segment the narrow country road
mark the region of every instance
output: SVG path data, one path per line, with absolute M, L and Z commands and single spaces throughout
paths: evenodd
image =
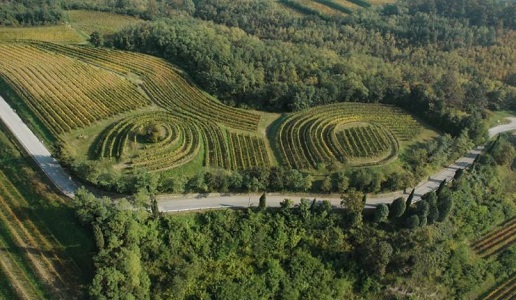
M 23 147 L 34 159 L 43 171 L 57 187 L 60 190 L 69 197 L 73 197 L 78 186 L 64 170 L 57 161 L 34 134 L 20 118 L 17 114 L 0 95 L 0 118 L 3 122 L 16 138 Z
M 52 156 L 42 143 L 22 121 L 16 113 L 0 95 L 0 118 L 24 148 L 34 159 L 60 191 L 72 199 L 78 186 Z M 214 193 L 206 195 L 197 194 L 177 195 L 161 195 L 157 197 L 160 210 L 166 212 L 171 212 L 206 209 L 257 206 L 261 194 L 227 194 Z M 444 178 L 448 181 L 452 179 L 457 169 L 470 166 L 478 154 L 482 153 L 483 147 L 479 146 L 473 149 L 453 164 L 442 170 L 417 186 L 414 200 L 418 200 L 424 194 L 432 190 L 436 190 Z M 296 205 L 302 198 L 328 200 L 335 206 L 340 206 L 340 195 L 305 194 L 301 195 L 283 194 L 267 194 L 267 206 L 280 207 L 280 202 L 287 198 L 293 200 Z M 387 194 L 376 195 L 367 199 L 366 206 L 374 206 L 381 203 L 390 203 L 396 198 L 402 196 L 409 196 L 400 191 Z M 509 117 L 510 123 L 494 127 L 488 130 L 491 137 L 502 132 L 516 130 L 516 117 Z

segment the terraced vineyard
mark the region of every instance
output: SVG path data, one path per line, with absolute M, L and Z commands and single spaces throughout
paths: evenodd
M 322 163 L 330 163 L 336 160 L 342 163 L 353 163 L 352 157 L 370 157 L 373 163 L 380 163 L 396 156 L 399 150 L 399 141 L 407 141 L 417 136 L 423 129 L 415 119 L 401 110 L 391 106 L 374 104 L 368 105 L 352 103 L 342 103 L 332 105 L 322 106 L 291 115 L 284 120 L 279 127 L 275 142 L 275 146 L 282 162 L 292 168 L 303 169 L 315 168 Z M 350 127 L 343 130 L 339 129 L 343 127 Z M 369 124 L 366 128 L 363 124 Z
M 515 298 L 516 296 L 516 274 L 513 274 L 509 279 L 503 282 L 498 285 L 483 297 L 480 299 L 485 300 L 510 300 Z
M 516 216 L 507 221 L 502 228 L 493 231 L 489 233 L 471 245 L 474 251 L 479 255 L 483 257 L 487 257 L 498 253 L 513 244 L 516 240 Z

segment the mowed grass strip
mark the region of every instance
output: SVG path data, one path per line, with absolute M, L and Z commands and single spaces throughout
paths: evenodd
M 56 25 L 54 26 L 32 27 L 0 27 L 0 41 L 8 41 L 31 40 L 50 42 L 68 44 L 86 43 L 86 38 L 78 33 L 78 32 L 69 25 Z
M 135 17 L 120 15 L 112 13 L 94 11 L 78 10 L 72 10 L 66 12 L 69 23 L 72 27 L 89 36 L 92 33 L 96 31 L 104 35 L 112 34 L 126 26 L 138 23 L 144 21 Z

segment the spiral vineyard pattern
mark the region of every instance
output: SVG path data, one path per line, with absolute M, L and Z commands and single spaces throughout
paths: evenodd
M 370 157 L 386 153 L 386 156 L 380 157 L 374 162 L 379 163 L 396 155 L 399 150 L 398 140 L 405 141 L 417 136 L 423 129 L 419 123 L 408 114 L 392 106 L 373 104 L 368 105 L 352 103 L 342 103 L 331 105 L 323 106 L 293 114 L 286 118 L 279 127 L 275 141 L 275 145 L 279 152 L 281 161 L 290 167 L 301 169 L 308 169 L 315 168 L 322 163 L 330 163 L 335 160 L 344 163 L 349 163 L 349 159 L 355 157 Z M 350 126 L 352 127 L 341 130 L 342 126 Z M 369 124 L 365 128 L 363 124 Z
M 202 146 L 204 150 L 204 165 L 217 168 L 232 169 L 245 169 L 257 166 L 268 166 L 269 162 L 264 139 L 256 136 L 226 132 L 215 124 L 207 122 L 202 123 L 186 118 L 180 118 L 170 113 L 161 111 L 124 118 L 105 129 L 98 139 L 94 149 L 99 158 L 111 158 L 122 164 L 129 171 L 136 168 L 143 168 L 148 171 L 157 172 L 175 168 L 191 161 L 198 156 Z M 149 141 L 147 136 L 152 134 L 154 130 L 157 136 L 154 141 Z M 225 137 L 229 135 L 229 142 Z
M 185 120 L 180 120 L 167 113 L 154 113 L 133 117 L 129 117 L 118 122 L 107 128 L 102 134 L 97 145 L 97 155 L 101 157 L 114 158 L 126 164 L 128 170 L 137 167 L 144 168 L 150 171 L 161 171 L 175 167 L 190 161 L 198 154 L 200 147 L 200 142 L 196 128 L 196 126 Z M 142 140 L 146 130 L 149 125 L 153 125 L 164 131 L 164 138 L 152 144 Z

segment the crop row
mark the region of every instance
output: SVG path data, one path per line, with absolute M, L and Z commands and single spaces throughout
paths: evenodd
M 497 253 L 514 243 L 516 239 L 516 217 L 510 220 L 501 228 L 490 233 L 486 235 L 476 242 L 472 244 L 473 250 L 483 257 L 486 257 Z
M 495 288 L 483 297 L 482 296 L 482 300 L 508 300 L 515 299 L 516 295 L 516 276 L 513 274 L 510 278 L 496 286 Z
M 256 131 L 261 115 L 224 105 L 211 98 L 190 82 L 177 70 L 170 64 L 163 60 L 148 55 L 118 51 L 81 47 L 61 46 L 42 42 L 38 47 L 63 54 L 121 74 L 133 73 L 138 75 L 142 81 L 141 86 L 155 103 L 170 111 L 181 112 L 189 117 L 203 121 L 208 117 L 213 122 L 237 129 L 252 131 Z
M 27 282 L 31 276 L 32 271 L 38 276 L 42 282 L 46 283 L 47 287 L 56 297 L 65 298 L 69 297 L 68 283 L 64 276 L 69 274 L 63 260 L 54 249 L 54 245 L 58 242 L 51 238 L 34 224 L 21 208 L 27 205 L 23 197 L 2 172 L 0 172 L 0 224 L 4 232 L 0 240 L 5 244 L 9 244 L 11 251 L 16 248 L 21 250 L 26 262 L 26 267 L 16 262 L 12 262 L 11 266 L 17 266 L 12 272 L 16 272 L 18 278 L 22 278 L 23 281 Z M 26 287 L 27 289 L 34 289 L 31 287 Z
M 377 126 L 361 126 L 348 128 L 336 133 L 337 138 L 343 149 L 345 154 L 349 157 L 369 157 L 376 156 L 388 150 L 390 145 L 389 141 L 385 133 Z
M 55 133 L 62 133 L 78 127 L 88 126 L 96 121 L 116 114 L 148 105 L 150 101 L 143 96 L 133 84 L 114 74 L 77 61 L 61 55 L 53 55 L 28 44 L 0 44 L 0 50 L 3 54 L 0 58 L 0 74 L 3 78 L 18 94 L 49 129 Z
M 248 169 L 256 166 L 269 167 L 270 163 L 264 139 L 256 136 L 246 135 L 230 132 L 229 137 L 232 160 L 232 169 Z
M 422 127 L 408 114 L 397 108 L 390 106 L 375 104 L 342 103 L 317 107 L 290 115 L 280 125 L 274 142 L 283 162 L 288 166 L 300 169 L 316 168 L 318 164 L 335 161 L 346 162 L 349 157 L 370 157 L 391 148 L 397 148 L 395 139 L 404 140 L 415 137 L 422 131 Z M 340 126 L 356 122 L 367 123 L 375 125 L 369 129 L 357 129 L 344 131 L 344 135 L 338 134 Z M 386 130 L 373 129 L 381 127 Z

